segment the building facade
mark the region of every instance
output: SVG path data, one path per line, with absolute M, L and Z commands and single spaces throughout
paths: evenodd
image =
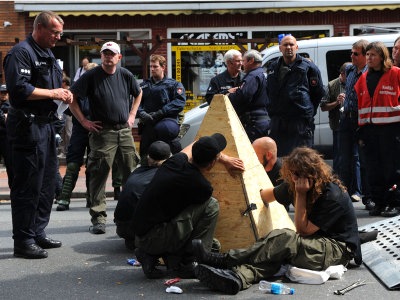
M 199 1 L 195 2 L 179 1 L 46 1 L 16 1 L 0 1 L 0 27 L 0 57 L 1 61 L 15 42 L 24 39 L 32 30 L 33 19 L 42 10 L 52 10 L 61 15 L 65 22 L 63 38 L 53 50 L 56 58 L 63 60 L 65 72 L 72 78 L 79 66 L 80 59 L 84 56 L 90 56 L 95 63 L 100 61 L 99 51 L 102 43 L 107 40 L 115 40 L 121 44 L 123 57 L 122 64 L 133 72 L 139 80 L 148 76 L 148 57 L 153 53 L 166 56 L 168 63 L 168 75 L 182 82 L 187 90 L 188 103 L 186 109 L 191 108 L 202 102 L 210 78 L 224 70 L 222 59 L 224 52 L 232 48 L 244 51 L 251 48 L 260 50 L 277 43 L 277 35 L 290 33 L 300 39 L 328 36 L 353 35 L 366 31 L 394 29 L 400 28 L 400 3 L 396 1 L 323 1 L 317 3 L 309 1 Z

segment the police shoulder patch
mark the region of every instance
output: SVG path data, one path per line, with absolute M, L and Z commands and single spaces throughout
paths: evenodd
M 177 88 L 177 92 L 178 94 L 182 94 L 183 90 L 182 88 Z
M 317 86 L 318 84 L 318 78 L 316 77 L 310 77 L 310 85 L 313 86 Z

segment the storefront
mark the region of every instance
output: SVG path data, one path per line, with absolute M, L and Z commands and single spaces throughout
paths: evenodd
M 280 1 L 182 1 L 175 0 L 165 1 L 86 1 L 42 1 L 16 0 L 0 2 L 0 7 L 7 18 L 14 25 L 0 30 L 0 40 L 5 44 L 0 46 L 0 54 L 5 55 L 15 38 L 22 40 L 31 31 L 34 18 L 41 10 L 53 10 L 62 16 L 65 22 L 63 39 L 53 50 L 56 57 L 64 61 L 64 69 L 72 79 L 83 56 L 90 56 L 95 63 L 100 61 L 99 50 L 102 44 L 97 41 L 115 40 L 120 42 L 123 56 L 121 65 L 129 69 L 139 80 L 148 75 L 148 57 L 153 53 L 167 57 L 168 65 L 167 69 L 168 75 L 181 81 L 187 90 L 188 103 L 186 110 L 202 102 L 210 79 L 225 69 L 221 59 L 228 49 L 235 48 L 244 51 L 249 48 L 258 49 L 275 44 L 279 34 L 290 33 L 299 39 L 330 36 L 359 34 L 367 19 L 369 25 L 395 28 L 399 28 L 398 16 L 400 12 L 400 4 L 390 0 L 354 2 L 348 1 L 322 1 L 318 2 Z M 241 39 L 246 39 L 246 43 L 235 43 Z M 133 44 L 126 43 L 125 40 L 135 40 Z M 196 39 L 195 43 L 186 42 L 190 39 Z

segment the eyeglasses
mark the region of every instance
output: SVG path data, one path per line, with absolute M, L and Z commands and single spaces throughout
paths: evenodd
M 61 38 L 62 37 L 64 33 L 59 31 L 51 30 L 49 28 L 49 30 L 54 36 L 58 36 L 58 34 Z
M 47 27 L 43 24 L 41 25 L 48 30 L 52 35 L 57 36 L 58 36 L 62 37 L 64 33 L 61 31 L 59 31 L 53 30 Z
M 358 56 L 361 54 L 357 52 L 352 52 L 354 51 L 350 52 L 351 55 Z

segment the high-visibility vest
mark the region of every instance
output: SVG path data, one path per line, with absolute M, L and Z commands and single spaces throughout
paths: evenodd
M 382 75 L 374 92 L 373 98 L 369 94 L 366 80 L 368 72 L 363 73 L 355 85 L 354 88 L 357 94 L 358 100 L 358 119 L 359 127 L 368 124 L 387 124 L 400 122 L 400 105 L 399 101 L 400 91 L 400 68 L 396 67 L 393 67 Z

